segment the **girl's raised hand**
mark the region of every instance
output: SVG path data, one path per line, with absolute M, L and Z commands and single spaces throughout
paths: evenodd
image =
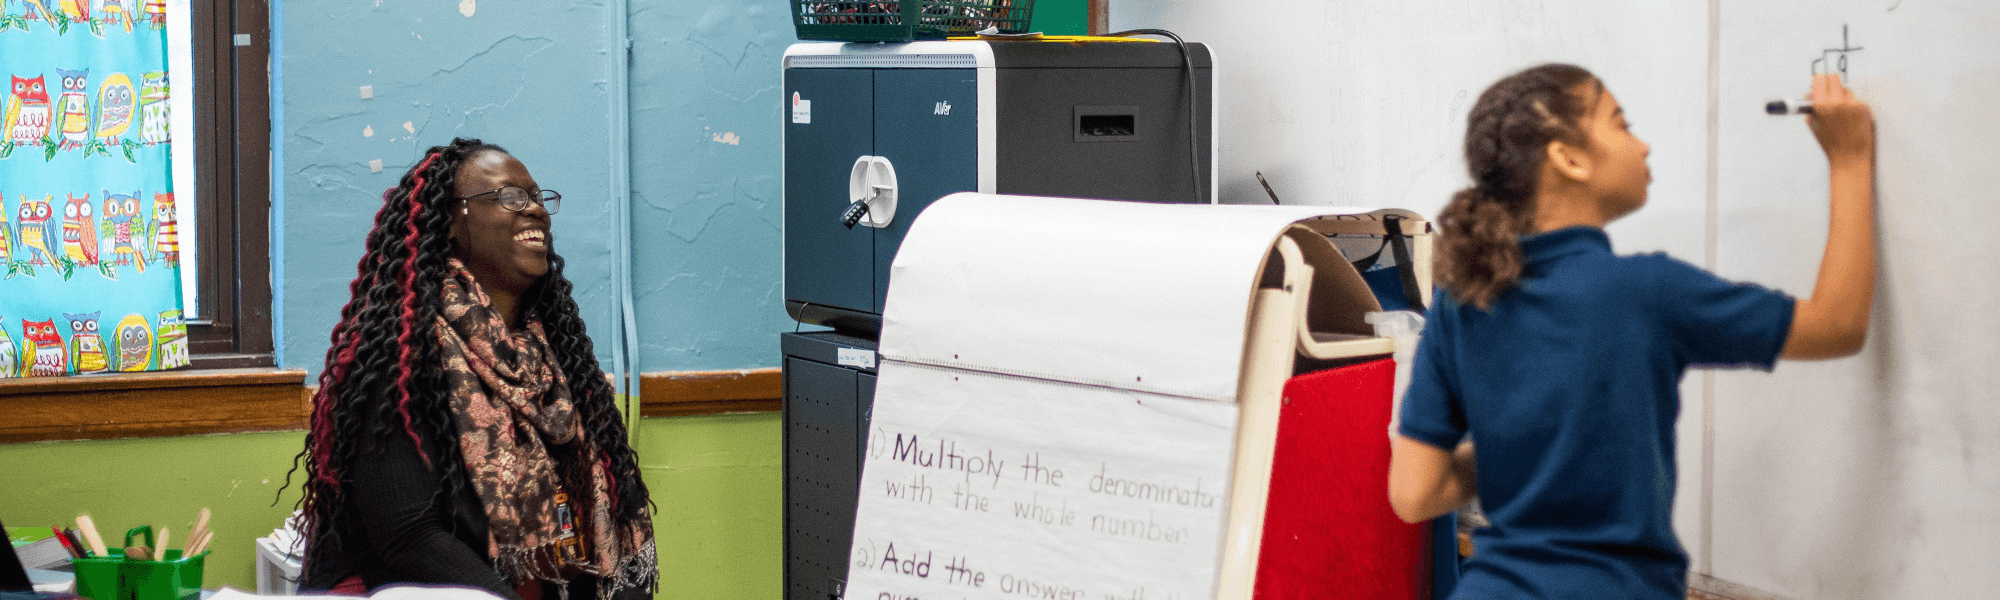
M 1874 130 L 1871 110 L 1867 104 L 1856 99 L 1852 91 L 1843 85 L 1838 75 L 1823 74 L 1814 76 L 1810 97 L 1813 113 L 1807 116 L 1807 123 L 1827 155 L 1830 163 L 1839 163 L 1855 160 L 1866 162 L 1872 160 L 1874 149 Z

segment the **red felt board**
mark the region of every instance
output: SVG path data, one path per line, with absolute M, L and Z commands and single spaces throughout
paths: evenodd
M 1262 545 L 1257 570 L 1255 597 L 1261 600 L 1305 598 L 1347 598 L 1381 600 L 1418 599 L 1427 593 L 1426 524 L 1408 525 L 1394 515 L 1388 503 L 1386 486 L 1390 451 L 1388 434 L 1395 363 L 1385 359 L 1296 376 L 1285 385 Z

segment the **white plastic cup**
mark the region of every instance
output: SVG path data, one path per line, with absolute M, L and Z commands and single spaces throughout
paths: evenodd
M 1395 436 L 1399 427 L 1401 402 L 1411 377 L 1411 370 L 1425 320 L 1421 314 L 1413 311 L 1387 311 L 1383 312 L 1370 312 L 1364 315 L 1364 320 L 1373 325 L 1377 336 L 1390 338 L 1392 345 L 1392 358 L 1395 364 L 1391 417 L 1388 432 L 1391 437 Z

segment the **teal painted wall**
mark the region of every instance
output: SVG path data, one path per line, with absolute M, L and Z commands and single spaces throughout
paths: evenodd
M 781 184 L 780 56 L 794 40 L 789 4 L 782 0 L 675 2 L 635 0 L 628 25 L 633 43 L 631 110 L 634 270 L 634 298 L 640 342 L 640 371 L 742 369 L 778 365 L 777 333 L 792 328 L 783 310 L 780 274 Z
M 781 57 L 795 39 L 789 2 L 782 0 L 675 2 L 633 0 L 629 23 L 632 51 L 630 110 L 634 247 L 634 299 L 640 337 L 640 371 L 734 369 L 778 366 L 777 334 L 795 326 L 783 311 L 782 267 L 782 128 Z M 1037 5 L 1032 29 L 1051 34 L 1082 34 L 1085 29 L 1085 0 L 1045 0 Z
M 603 360 L 608 360 L 616 302 L 612 279 L 612 182 L 630 175 L 638 367 L 643 371 L 741 369 L 778 365 L 777 333 L 793 325 L 783 312 L 781 283 L 780 56 L 795 39 L 787 0 L 631 1 L 628 8 L 630 173 L 613 173 L 611 72 L 617 52 L 610 5 L 483 2 L 343 2 L 308 0 L 274 6 L 276 106 L 274 142 L 274 266 L 281 362 L 317 374 L 380 195 L 429 147 L 459 136 L 479 137 L 511 149 L 545 187 L 565 193 L 564 211 L 553 219 L 556 241 Z M 1037 4 L 1034 29 L 1053 34 L 1083 33 L 1085 0 L 1045 0 Z
M 604 5 L 587 3 L 348 1 L 290 1 L 274 12 L 274 38 L 283 42 L 273 65 L 279 103 L 273 168 L 279 194 L 274 198 L 274 283 L 279 300 L 282 364 L 318 373 L 366 235 L 383 194 L 430 146 L 448 143 L 454 136 L 475 137 L 503 146 L 518 157 L 543 187 L 564 193 L 563 211 L 552 219 L 555 248 L 565 259 L 586 322 L 600 338 L 612 332 L 612 272 L 610 183 L 615 176 L 611 159 L 608 76 L 611 16 Z M 599 339 L 600 360 L 609 360 L 607 339 Z M 370 86 L 373 98 L 363 99 L 361 87 Z
M 112 532 L 139 525 L 165 526 L 180 540 L 200 508 L 211 508 L 214 540 L 203 586 L 255 589 L 253 540 L 280 526 L 298 500 L 296 485 L 277 495 L 303 436 L 300 432 L 269 433 L 0 445 L 0 520 L 14 527 L 70 524 L 78 513 L 90 513 L 111 544 Z M 639 420 L 634 448 L 660 514 L 655 523 L 661 565 L 663 598 L 758 599 L 777 597 L 781 578 L 781 496 L 778 416 L 773 413 Z

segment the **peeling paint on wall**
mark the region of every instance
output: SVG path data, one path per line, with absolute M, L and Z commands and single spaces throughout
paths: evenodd
M 554 222 L 559 252 L 602 361 L 607 358 L 613 335 L 609 242 L 583 232 L 611 231 L 608 185 L 612 178 L 609 150 L 593 142 L 607 138 L 609 93 L 597 83 L 606 80 L 605 4 L 575 4 L 552 10 L 487 12 L 476 27 L 465 27 L 473 2 L 385 2 L 380 5 L 310 0 L 289 5 L 283 17 L 288 51 L 272 58 L 297 76 L 283 80 L 284 129 L 279 133 L 284 159 L 272 172 L 287 183 L 283 214 L 284 310 L 285 349 L 282 364 L 316 373 L 322 368 L 328 335 L 347 296 L 345 290 L 383 191 L 395 186 L 402 171 L 421 160 L 423 151 L 457 137 L 478 138 L 510 149 L 543 184 L 568 193 L 566 210 Z
M 461 0 L 458 6 L 459 14 L 469 18 L 473 16 L 476 10 L 476 0 Z
M 629 26 L 634 33 L 631 75 L 631 139 L 648 147 L 632 154 L 633 240 L 636 255 L 633 286 L 641 345 L 638 351 L 640 370 L 737 369 L 778 365 L 776 332 L 793 330 L 779 295 L 768 291 L 780 278 L 779 210 L 782 118 L 779 79 L 781 54 L 796 38 L 788 5 L 778 0 L 663 2 L 634 2 Z

